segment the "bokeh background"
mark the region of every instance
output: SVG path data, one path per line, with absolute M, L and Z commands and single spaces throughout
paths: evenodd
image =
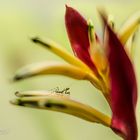
M 67 50 L 71 52 L 71 50 L 66 33 L 64 22 L 65 4 L 67 4 L 79 10 L 87 19 L 91 18 L 99 35 L 101 35 L 102 30 L 99 16 L 96 9 L 99 5 L 105 7 L 108 12 L 113 15 L 116 24 L 116 28 L 119 29 L 127 17 L 140 10 L 140 4 L 139 0 L 88 0 L 17 0 L 0 0 L 0 140 L 5 140 L 56 140 L 122 140 L 109 129 L 99 124 L 93 124 L 72 116 L 45 110 L 41 110 L 19 107 L 11 105 L 8 101 L 14 98 L 14 92 L 16 91 L 48 89 L 49 90 L 58 86 L 61 89 L 68 87 L 70 87 L 71 96 L 77 100 L 90 105 L 109 115 L 111 114 L 110 110 L 106 102 L 100 93 L 88 82 L 74 80 L 66 77 L 58 76 L 50 76 L 38 77 L 22 81 L 14 84 L 11 79 L 17 69 L 25 65 L 36 62 L 53 60 L 60 61 L 64 61 L 43 48 L 34 44 L 30 40 L 30 38 L 36 36 L 43 37 L 48 37 L 63 45 Z M 140 33 L 138 32 L 136 43 L 135 54 L 134 59 L 138 82 L 139 90 L 140 88 L 140 38 Z M 137 109 L 137 116 L 139 128 L 139 134 L 140 132 L 140 101 L 139 99 Z

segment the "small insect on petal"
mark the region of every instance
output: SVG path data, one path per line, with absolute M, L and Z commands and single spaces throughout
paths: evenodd
M 50 110 L 55 111 L 66 113 L 80 118 L 88 121 L 93 122 L 100 123 L 108 127 L 110 127 L 111 123 L 111 118 L 106 115 L 95 109 L 89 106 L 73 100 L 69 98 L 62 96 L 58 96 L 48 95 L 48 92 L 46 92 L 46 96 L 41 96 L 40 91 L 39 90 L 39 94 L 40 96 L 30 96 L 26 97 L 23 96 L 13 100 L 11 100 L 11 103 L 15 105 L 19 105 L 22 106 L 35 108 L 42 109 Z M 24 95 L 33 95 L 33 91 L 27 91 L 23 93 L 22 92 L 19 94 Z M 37 90 L 35 94 L 37 94 Z M 42 92 L 44 94 L 45 94 L 45 90 L 44 93 Z

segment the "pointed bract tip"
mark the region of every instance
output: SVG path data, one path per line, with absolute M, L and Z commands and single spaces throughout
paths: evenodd
M 71 13 L 76 12 L 78 11 L 73 8 L 74 7 L 68 6 L 67 4 L 65 5 L 66 9 L 66 13 L 73 14 Z
M 97 10 L 101 18 L 106 25 L 107 22 L 107 14 L 106 10 L 102 7 L 98 7 Z
M 106 9 L 102 6 L 99 6 L 95 9 L 97 9 L 98 13 L 103 13 L 101 14 L 107 15 L 107 13 Z
M 105 9 L 98 9 L 98 12 L 100 16 L 103 23 L 103 28 L 105 26 L 107 28 L 107 32 L 109 30 L 113 30 L 112 29 L 109 24 L 108 21 L 108 17 L 106 12 Z
M 69 8 L 69 7 L 66 3 L 65 5 L 66 9 Z

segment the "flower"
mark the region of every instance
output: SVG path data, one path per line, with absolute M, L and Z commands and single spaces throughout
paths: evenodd
M 62 112 L 73 115 L 86 120 L 92 122 L 100 123 L 112 129 L 116 133 L 122 137 L 126 140 L 137 140 L 137 127 L 136 116 L 135 112 L 137 99 L 137 85 L 133 63 L 131 59 L 131 52 L 127 50 L 127 46 L 132 46 L 133 44 L 134 36 L 139 24 L 140 20 L 139 15 L 135 15 L 127 21 L 117 34 L 114 28 L 114 24 L 112 20 L 107 20 L 106 14 L 102 11 L 99 12 L 104 26 L 104 36 L 102 44 L 98 36 L 95 32 L 91 21 L 86 21 L 84 17 L 78 12 L 74 9 L 70 7 L 66 6 L 65 22 L 68 35 L 74 54 L 74 56 L 68 52 L 62 47 L 56 43 L 50 40 L 43 41 L 38 38 L 33 38 L 32 40 L 33 42 L 41 45 L 51 51 L 65 60 L 70 64 L 66 64 L 55 62 L 48 62 L 31 65 L 24 68 L 18 71 L 13 79 L 16 81 L 38 75 L 54 74 L 58 74 L 67 76 L 75 79 L 82 80 L 87 80 L 91 82 L 94 86 L 100 90 L 110 106 L 112 112 L 112 116 L 110 117 L 97 110 L 92 107 L 74 100 L 69 97 L 58 94 L 53 94 L 48 91 L 34 91 L 16 92 L 17 98 L 11 101 L 12 104 L 51 110 Z M 128 39 L 132 43 L 127 44 Z

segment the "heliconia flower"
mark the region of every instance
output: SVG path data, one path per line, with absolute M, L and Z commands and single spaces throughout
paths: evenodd
M 95 87 L 99 89 L 107 101 L 112 111 L 112 116 L 110 117 L 94 108 L 85 104 L 78 102 L 63 94 L 56 94 L 59 93 L 64 93 L 65 90 L 59 91 L 54 91 L 53 95 L 50 91 L 34 91 L 16 92 L 17 99 L 12 100 L 11 103 L 18 105 L 51 110 L 62 112 L 73 115 L 88 121 L 93 122 L 99 123 L 110 128 L 117 134 L 125 140 L 137 140 L 138 133 L 137 130 L 136 114 L 137 92 L 137 85 L 133 63 L 131 59 L 131 52 L 127 49 L 127 45 L 132 46 L 133 42 L 133 38 L 140 22 L 139 14 L 135 15 L 126 22 L 119 32 L 116 32 L 114 28 L 114 24 L 112 20 L 108 20 L 106 16 L 103 12 L 99 12 L 104 26 L 104 36 L 103 41 L 101 41 L 95 31 L 91 21 L 89 19 L 88 21 L 78 12 L 74 9 L 70 7 L 66 6 L 65 22 L 68 35 L 72 49 L 73 49 L 74 55 L 73 55 L 68 52 L 62 47 L 56 43 L 50 40 L 43 41 L 38 38 L 33 38 L 32 41 L 41 45 L 62 58 L 70 64 L 66 64 L 55 62 L 45 62 L 32 65 L 26 67 L 18 71 L 13 79 L 16 81 L 31 77 L 38 75 L 57 74 L 63 75 L 79 80 L 87 80 L 91 82 Z M 128 45 L 127 42 L 131 40 Z

